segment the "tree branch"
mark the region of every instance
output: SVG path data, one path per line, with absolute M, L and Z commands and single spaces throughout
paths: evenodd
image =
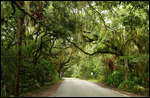
M 17 7 L 18 9 L 22 11 L 22 12 L 26 14 L 33 19 L 36 23 L 40 23 L 46 21 L 47 19 L 41 21 L 37 21 L 35 17 L 34 17 L 23 9 L 21 8 L 17 1 L 14 1 L 14 3 Z
M 91 55 L 93 55 L 97 53 L 98 52 L 90 53 L 86 52 L 75 44 L 76 43 L 70 42 L 71 43 L 81 51 L 86 54 Z
M 71 57 L 72 53 L 73 55 L 72 49 L 71 51 L 67 61 L 63 63 L 65 64 L 64 65 L 70 61 Z
M 118 56 L 118 53 L 115 51 L 107 50 L 105 49 L 96 51 L 92 53 L 90 53 L 86 52 L 75 44 L 76 43 L 70 42 L 71 43 L 81 51 L 85 54 L 90 55 L 94 55 L 98 53 L 107 53 L 114 54 Z
M 101 13 L 96 10 L 95 9 L 89 2 L 90 1 L 87 1 L 89 5 L 93 10 L 99 14 L 103 22 L 105 27 L 106 27 L 105 22 L 101 14 Z
M 136 36 L 133 36 L 131 39 L 127 40 L 125 44 L 123 45 L 124 49 L 125 47 L 128 42 L 133 40 Z
M 13 11 L 12 15 L 14 15 L 16 10 L 15 9 L 15 8 L 13 4 L 14 1 L 11 1 L 11 5 L 13 9 Z
M 90 1 L 87 1 L 89 5 L 95 12 L 99 14 L 103 22 L 106 29 L 108 28 L 112 30 L 113 31 L 117 31 L 115 30 L 114 30 L 105 24 L 105 22 L 101 14 L 101 13 L 96 10 L 95 9 L 89 2 Z
M 31 15 L 23 9 L 21 8 L 17 1 L 14 1 L 14 3 L 17 7 L 17 8 L 23 12 L 24 13 L 31 17 L 32 19 L 36 21 L 36 19 Z

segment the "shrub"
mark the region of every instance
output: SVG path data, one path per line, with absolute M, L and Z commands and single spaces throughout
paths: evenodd
M 132 89 L 136 89 L 137 84 L 133 81 L 126 80 L 124 81 L 117 87 L 127 91 L 132 91 Z
M 33 65 L 26 62 L 24 62 L 22 67 L 21 68 L 21 90 L 22 92 L 26 92 L 37 88 L 38 87 L 44 86 L 45 84 L 46 83 L 57 78 L 56 77 L 57 74 L 54 75 L 55 71 L 52 66 L 50 61 L 48 61 L 43 59 L 39 61 L 41 62 L 39 63 L 35 66 L 33 66 Z
M 121 84 L 124 80 L 125 78 L 124 73 L 114 71 L 111 75 L 105 76 L 104 81 L 105 82 L 111 86 L 113 86 L 118 87 L 120 83 Z
M 17 57 L 15 57 L 16 51 L 17 53 L 16 49 L 12 48 L 13 49 L 7 49 L 3 47 L 1 47 L 1 97 L 7 97 L 13 94 L 15 90 L 15 85 L 14 87 L 16 79 L 16 78 L 15 74 L 16 76 L 16 69 L 17 61 Z
M 42 86 L 47 82 L 49 81 L 49 78 L 53 78 L 51 76 L 54 70 L 55 69 L 51 69 L 53 68 L 50 61 L 49 61 L 42 59 L 38 65 L 37 63 L 37 66 L 35 68 L 35 77 L 36 79 L 40 84 Z
M 21 92 L 25 92 L 31 90 L 31 87 L 33 90 L 36 86 L 35 85 L 36 83 L 34 78 L 35 74 L 35 69 L 33 65 L 28 63 L 26 63 L 24 62 L 22 67 L 21 68 Z
M 97 77 L 98 81 L 99 82 L 103 82 L 104 80 L 104 76 L 99 76 Z
M 124 81 L 117 87 L 120 88 L 126 91 L 132 92 L 138 94 L 149 96 L 149 89 L 145 89 L 145 88 L 139 85 L 133 81 L 125 80 L 127 81 Z

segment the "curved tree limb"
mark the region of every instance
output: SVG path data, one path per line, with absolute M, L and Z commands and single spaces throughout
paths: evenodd
M 126 41 L 126 42 L 123 46 L 124 49 L 125 47 L 128 43 L 136 38 L 136 35 L 134 36 L 130 39 Z
M 93 10 L 99 14 L 103 22 L 105 27 L 106 27 L 105 21 L 104 20 L 101 14 L 101 13 L 96 10 L 95 9 L 89 2 L 90 1 L 87 1 L 89 5 Z
M 14 15 L 16 11 L 14 5 L 13 6 L 14 1 L 11 1 L 11 5 L 13 9 L 13 11 L 12 15 Z
M 40 23 L 46 21 L 47 19 L 41 21 L 37 21 L 35 17 L 34 17 L 23 9 L 21 8 L 17 1 L 14 1 L 14 3 L 17 7 L 18 9 L 22 11 L 22 12 L 26 14 L 33 19 L 36 23 Z
M 105 49 L 96 51 L 92 53 L 90 53 L 86 52 L 75 44 L 76 43 L 70 42 L 71 43 L 81 51 L 85 54 L 90 55 L 94 55 L 98 53 L 107 53 L 114 54 L 118 56 L 119 56 L 117 52 L 115 51 L 107 50 Z
M 90 53 L 86 52 L 75 44 L 76 43 L 70 42 L 71 43 L 81 51 L 86 54 L 91 55 L 93 55 L 97 53 L 98 52 Z
M 115 30 L 114 30 L 110 27 L 106 25 L 104 20 L 100 12 L 97 11 L 89 2 L 90 1 L 87 1 L 89 5 L 94 11 L 100 15 L 100 17 L 102 20 L 106 29 L 108 28 L 112 30 L 113 31 L 117 31 Z
M 23 9 L 22 9 L 17 1 L 14 1 L 14 3 L 17 7 L 17 8 L 29 16 L 34 20 L 36 21 L 35 17 L 34 17 Z
M 70 60 L 72 55 L 76 50 L 73 51 L 71 50 L 70 54 L 67 61 L 65 62 L 64 63 L 64 67 L 66 64 L 67 62 L 68 64 Z

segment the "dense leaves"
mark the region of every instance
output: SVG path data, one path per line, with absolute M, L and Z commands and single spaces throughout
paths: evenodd
M 37 89 L 52 81 L 62 77 L 63 76 L 70 76 L 87 79 L 93 78 L 115 87 L 123 88 L 128 91 L 136 91 L 133 93 L 142 92 L 147 92 L 147 88 L 149 88 L 149 1 L 76 1 L 5 1 L 1 1 L 1 78 L 1 96 L 3 97 L 14 96 L 14 93 L 21 94 L 31 91 L 33 89 Z M 19 92 L 15 91 L 16 88 L 21 90 Z M 15 87 L 16 83 L 19 85 Z

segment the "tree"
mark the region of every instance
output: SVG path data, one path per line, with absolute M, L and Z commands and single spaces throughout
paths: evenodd
M 61 78 L 64 72 L 68 69 L 72 69 L 77 77 L 81 75 L 86 77 L 91 78 L 89 72 L 94 72 L 93 76 L 96 78 L 101 77 L 101 75 L 105 76 L 107 69 L 105 65 L 110 65 L 109 71 L 110 69 L 114 75 L 122 75 L 125 73 L 125 79 L 131 80 L 135 76 L 139 78 L 138 83 L 144 85 L 142 75 L 145 78 L 149 71 L 148 61 L 149 46 L 148 48 L 149 42 L 149 2 L 145 1 L 119 1 L 115 2 L 111 1 L 64 1 L 66 2 L 56 1 L 1 1 L 1 39 L 2 75 L 2 80 L 1 84 L 4 85 L 2 88 L 5 96 L 9 96 L 13 94 L 14 86 L 13 88 L 14 82 L 15 72 L 17 72 L 16 77 L 16 96 L 19 96 L 19 85 L 20 83 L 22 91 L 27 91 L 22 89 L 26 88 L 29 89 L 29 87 L 24 87 L 24 85 L 29 84 L 34 87 L 37 85 L 43 86 L 47 81 L 49 76 L 52 80 L 52 78 L 57 76 L 56 72 L 55 74 L 56 69 L 59 74 L 58 78 Z M 113 60 L 108 64 L 103 58 L 110 57 L 115 54 L 117 56 L 117 60 Z M 24 82 L 23 79 L 31 79 L 32 82 L 35 81 L 36 85 Z M 46 73 L 39 75 L 37 70 L 41 71 Z M 114 78 L 111 73 L 106 76 Z M 120 71 L 114 70 L 116 65 Z M 21 82 L 19 83 L 19 78 L 21 73 Z M 45 75 L 48 74 L 48 76 L 42 77 L 42 75 Z M 10 79 L 6 78 L 7 76 L 10 76 Z M 27 73 L 34 72 L 29 75 Z M 112 63 L 114 61 L 115 67 Z M 14 69 L 12 72 L 9 70 Z M 13 81 L 12 83 L 7 81 Z M 32 69 L 29 71 L 25 70 Z M 13 60 L 8 60 L 11 58 Z M 114 67 L 112 69 L 112 64 Z
M 22 59 L 21 52 L 22 40 L 22 36 L 24 33 L 24 28 L 25 30 L 24 25 L 24 15 L 20 14 L 18 17 L 18 24 L 17 31 L 18 45 L 18 63 L 17 67 L 16 80 L 16 89 L 15 96 L 19 97 L 19 92 L 20 78 L 21 64 L 21 57 Z M 24 7 L 24 1 L 20 1 L 20 3 L 19 1 L 20 7 Z
M 73 48 L 73 46 L 69 45 L 70 46 L 61 46 L 60 44 L 61 43 L 56 44 L 58 46 L 56 47 L 55 46 L 54 44 L 54 46 L 55 48 L 58 48 L 54 50 L 54 49 L 52 50 L 56 52 L 57 50 L 57 55 L 54 56 L 56 57 L 51 57 L 50 59 L 54 65 L 56 70 L 57 70 L 59 74 L 59 78 L 62 78 L 62 74 L 64 73 L 63 70 L 64 66 L 67 66 L 71 59 L 72 55 L 75 51 Z M 60 49 L 60 45 L 61 47 Z

